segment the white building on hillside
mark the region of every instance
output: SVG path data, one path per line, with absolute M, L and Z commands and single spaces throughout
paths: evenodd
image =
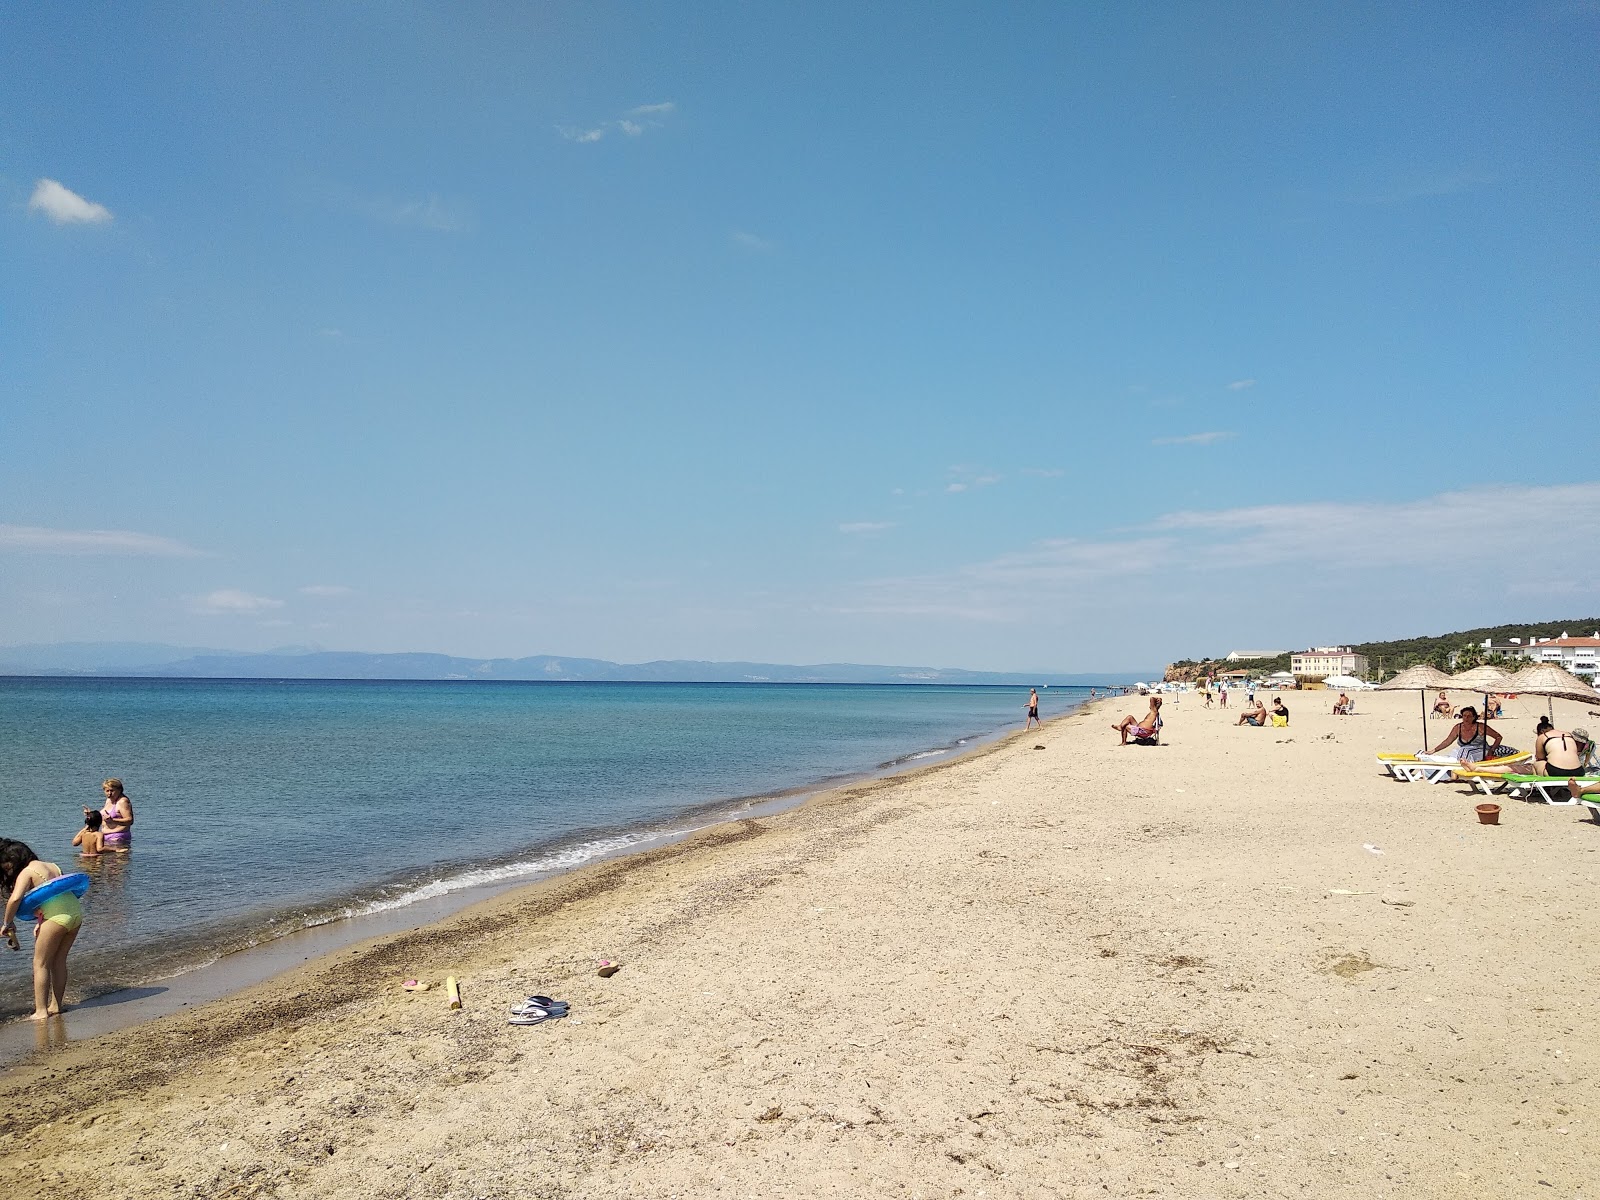
M 1593 636 L 1570 636 L 1564 631 L 1559 638 L 1541 638 L 1513 639 L 1506 643 L 1491 643 L 1487 638 L 1481 645 L 1487 652 L 1537 663 L 1546 663 L 1560 666 L 1572 673 L 1592 677 L 1600 670 L 1600 631 L 1596 631 Z
M 1347 647 L 1335 646 L 1331 647 L 1317 647 L 1291 654 L 1290 672 L 1298 679 L 1321 679 L 1333 675 L 1344 675 L 1365 676 L 1368 666 L 1367 658 Z
M 1277 657 L 1287 652 L 1282 650 L 1236 650 L 1230 652 L 1226 657 L 1225 661 L 1234 662 L 1259 659 L 1269 659 Z

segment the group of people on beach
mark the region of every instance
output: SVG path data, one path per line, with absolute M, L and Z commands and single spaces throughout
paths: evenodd
M 33 971 L 34 1021 L 61 1013 L 68 979 L 67 957 L 83 924 L 83 909 L 76 893 L 64 889 L 35 906 L 32 913 L 35 921 Z M 0 891 L 6 898 L 1 936 L 13 951 L 21 951 L 15 924 L 27 894 L 64 876 L 60 865 L 40 859 L 28 844 L 8 838 L 0 838 Z M 126 853 L 130 850 L 134 811 L 120 779 L 112 778 L 102 784 L 105 800 L 102 809 L 84 808 L 84 825 L 71 842 L 86 859 L 106 853 Z

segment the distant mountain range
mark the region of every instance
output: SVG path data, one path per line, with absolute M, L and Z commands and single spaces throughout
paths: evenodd
M 150 643 L 64 643 L 0 647 L 0 675 L 295 679 L 706 682 L 1073 685 L 1088 686 L 1131 683 L 1135 678 L 1159 677 L 1159 672 L 1090 674 L 990 672 L 940 668 L 845 664 L 793 665 L 765 663 L 664 660 L 630 665 L 595 659 L 542 655 L 520 658 L 475 659 L 420 652 L 388 654 L 294 649 L 255 654 Z

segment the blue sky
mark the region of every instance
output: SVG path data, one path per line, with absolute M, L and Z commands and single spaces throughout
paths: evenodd
M 242 649 L 295 645 L 468 654 L 894 662 L 1004 669 L 1111 670 L 1248 645 L 1293 647 L 1600 610 L 1600 471 L 1594 451 L 1600 327 L 1600 3 L 1523 4 L 510 5 L 16 6 L 0 19 L 0 641 L 155 640 Z

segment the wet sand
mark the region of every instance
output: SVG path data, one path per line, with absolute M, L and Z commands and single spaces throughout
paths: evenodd
M 1595 1123 L 1600 1059 L 1585 1018 L 1600 999 L 1600 950 L 1586 908 L 1600 881 L 1600 830 L 1583 809 L 1505 802 L 1502 826 L 1479 826 L 1464 788 L 1393 783 L 1376 772 L 1373 750 L 1416 748 L 1416 696 L 1362 694 L 1357 718 L 1331 717 L 1331 696 L 1290 695 L 1290 729 L 1243 729 L 1193 696 L 1167 708 L 1166 746 L 1119 748 L 1104 702 L 952 764 L 830 792 L 786 813 L 724 824 L 686 841 L 517 891 L 420 930 L 341 950 L 238 996 L 29 1060 L 0 1081 L 0 1170 L 20 1185 L 64 1196 L 515 1197 L 763 1195 L 1578 1196 L 1600 1172 Z M 506 1006 L 533 991 L 570 1000 L 572 1016 L 528 1029 L 505 1025 Z M 408 975 L 439 982 L 461 978 L 465 1010 L 398 988 Z M 1524 746 L 1543 701 L 1519 700 L 1496 726 Z M 1556 702 L 1557 723 L 1594 725 L 1578 706 Z M 599 958 L 625 961 L 610 980 L 593 973 Z

